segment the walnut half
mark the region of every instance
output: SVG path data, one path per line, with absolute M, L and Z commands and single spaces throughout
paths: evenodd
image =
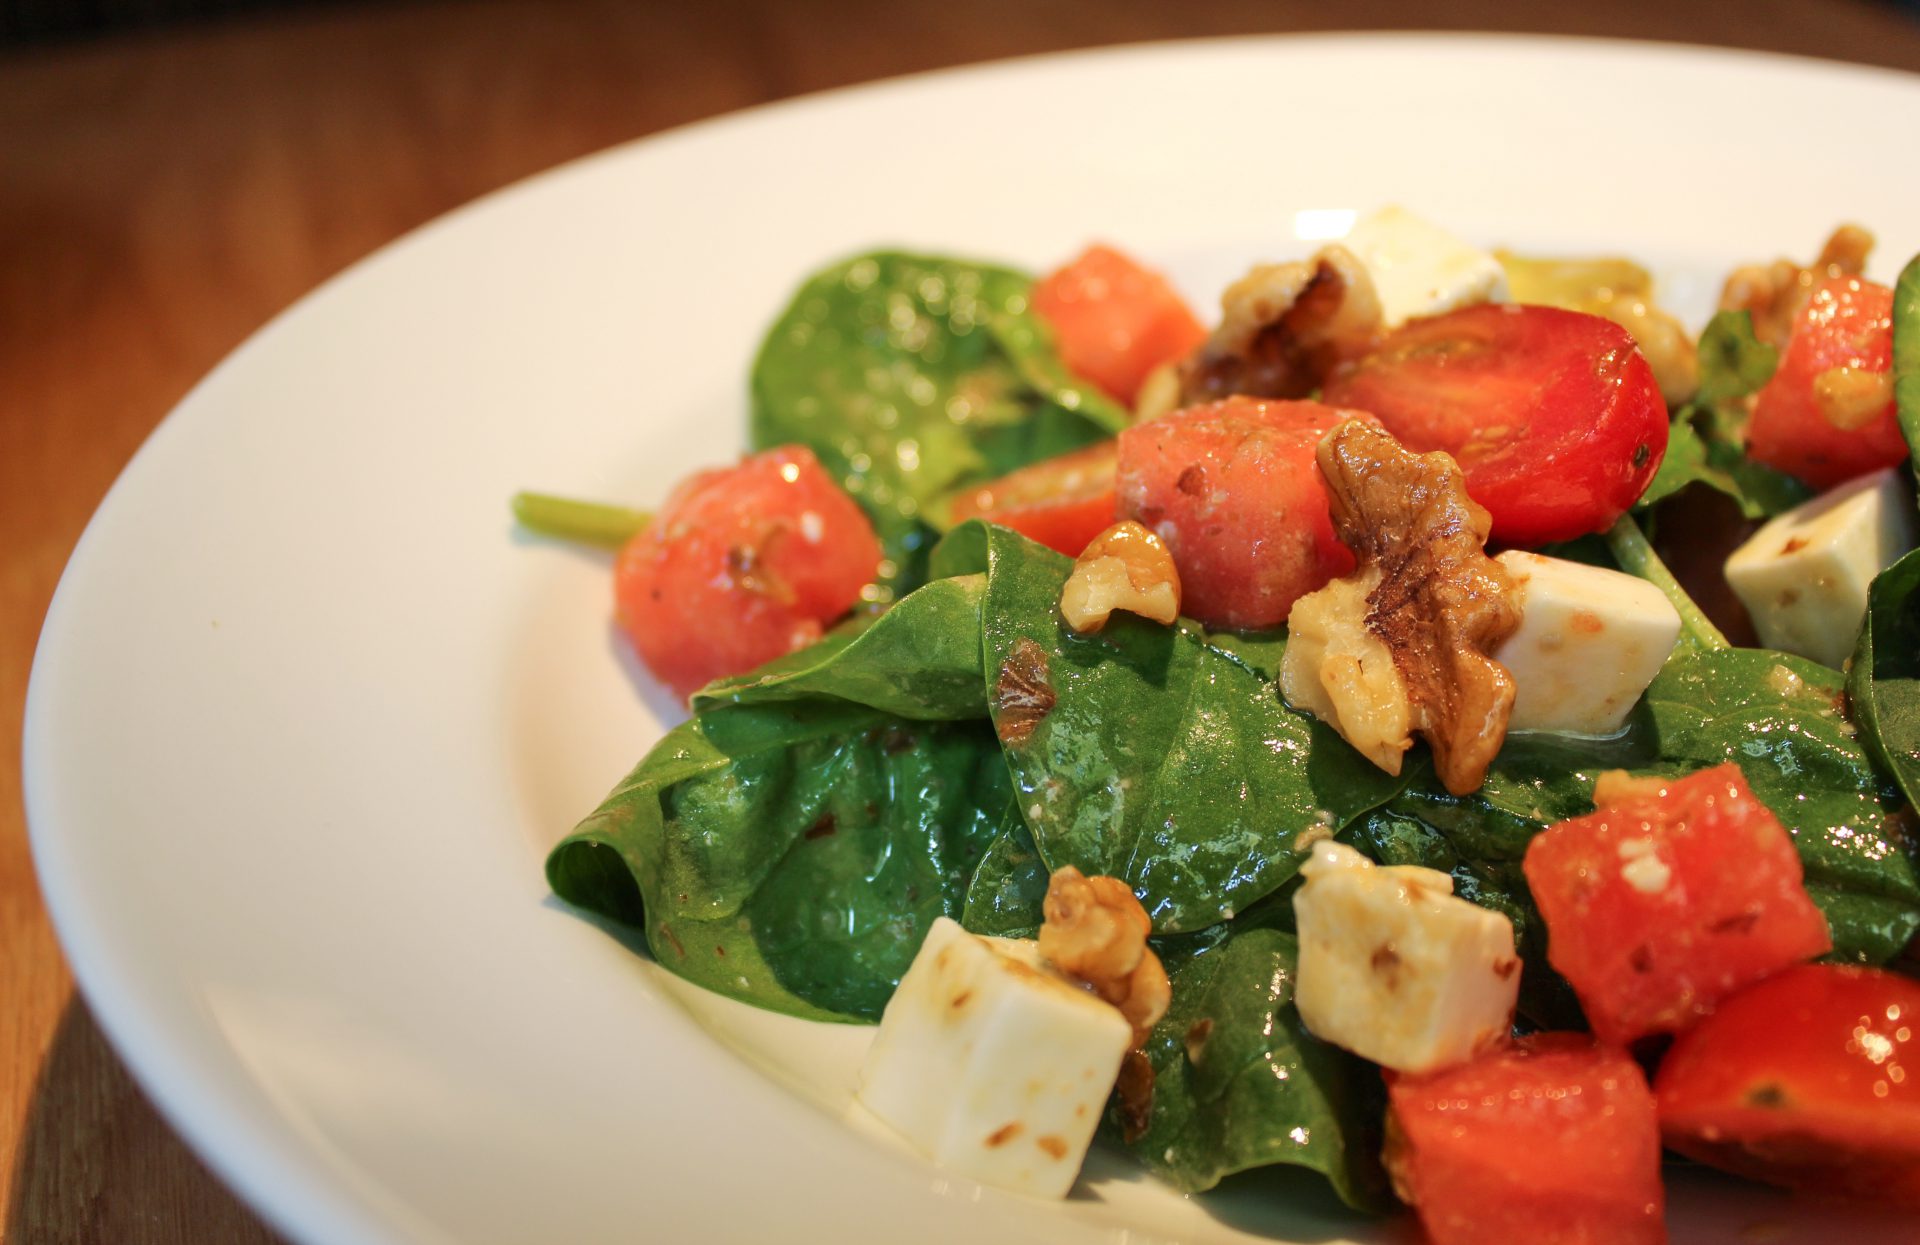
M 1516 692 L 1512 676 L 1489 655 L 1520 625 L 1517 588 L 1504 568 L 1484 553 L 1490 517 L 1466 495 L 1460 469 L 1446 453 L 1413 454 L 1378 427 L 1354 420 L 1332 430 L 1318 445 L 1317 460 L 1327 483 L 1336 533 L 1359 559 L 1355 573 L 1295 602 L 1281 684 L 1288 701 L 1323 718 L 1383 770 L 1397 774 L 1414 732 L 1428 739 L 1442 783 L 1456 795 L 1477 790 L 1503 741 Z
M 1062 616 L 1077 634 L 1101 631 L 1115 610 L 1124 610 L 1167 625 L 1178 619 L 1181 600 L 1180 581 L 1173 557 L 1159 536 L 1135 520 L 1126 520 L 1110 526 L 1086 546 L 1077 559 L 1062 592 L 1059 604 Z
M 1377 340 L 1382 328 L 1382 308 L 1368 271 L 1351 252 L 1336 244 L 1325 247 L 1310 260 L 1258 265 L 1223 293 L 1221 321 L 1204 345 L 1180 368 L 1178 405 L 1183 406 L 1235 396 L 1302 399 L 1320 387 L 1337 364 L 1365 353 Z
M 1163 966 L 1146 941 L 1152 922 L 1131 889 L 1121 879 L 1105 876 L 1087 877 L 1071 865 L 1053 872 L 1043 904 L 1044 922 L 1039 932 L 1040 953 L 1058 971 L 1085 984 L 1093 993 L 1116 1007 L 1133 1026 L 1136 1049 L 1164 1014 L 1170 1001 L 1170 985 Z

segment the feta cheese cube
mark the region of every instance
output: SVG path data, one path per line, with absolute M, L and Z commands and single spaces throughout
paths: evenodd
M 1366 266 L 1380 301 L 1385 325 L 1391 328 L 1411 318 L 1433 315 L 1473 304 L 1507 299 L 1507 281 L 1504 269 L 1494 256 L 1469 246 L 1437 226 L 1397 206 L 1387 206 L 1361 218 L 1341 244 Z
M 1516 700 L 1508 728 L 1604 735 L 1619 731 L 1638 699 L 1664 663 L 1678 637 L 1682 623 L 1672 604 L 1651 583 L 1621 572 L 1520 551 L 1508 551 L 1497 557 L 1519 586 L 1524 620 L 1493 655 L 1515 678 Z
M 936 920 L 889 1004 L 861 1071 L 859 1099 L 870 1111 L 942 1168 L 987 1184 L 1053 1198 L 1063 1196 L 1074 1182 L 1133 1034 L 1120 1011 L 1045 967 L 1035 941 L 977 937 L 947 917 Z
M 1725 561 L 1725 578 L 1748 610 L 1763 646 L 1804 656 L 1837 668 L 1851 655 L 1866 607 L 1868 588 L 1874 576 L 1913 546 L 1915 538 L 1910 506 L 1896 470 L 1891 468 L 1851 481 L 1769 521 Z
M 1453 896 L 1451 878 L 1435 870 L 1408 866 L 1379 867 L 1343 843 L 1321 841 L 1301 870 L 1307 881 L 1293 898 L 1299 944 L 1295 1001 L 1303 1021 L 1316 1036 L 1388 1068 L 1413 1073 L 1436 1070 L 1466 1060 L 1504 1039 L 1510 1031 L 1521 976 L 1512 927 L 1507 917 Z

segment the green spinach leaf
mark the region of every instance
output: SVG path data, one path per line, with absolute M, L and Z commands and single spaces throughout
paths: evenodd
M 1051 350 L 1046 328 L 1026 306 L 1032 278 L 1011 269 L 962 260 L 884 251 L 849 258 L 810 277 L 765 337 L 751 374 L 751 440 L 756 449 L 795 442 L 807 445 L 872 516 L 886 552 L 881 582 L 901 596 L 921 581 L 932 534 L 923 517 L 928 505 L 955 488 L 1112 435 L 1127 423 L 1126 413 L 1096 391 L 1072 380 Z
M 1920 480 L 1920 255 L 1916 255 L 1904 268 L 1895 286 L 1892 333 L 1892 370 L 1897 417 L 1910 450 L 1910 465 Z
M 1368 1064 L 1308 1034 L 1293 1004 L 1297 946 L 1294 936 L 1250 916 L 1228 928 L 1161 942 L 1173 987 L 1173 1003 L 1144 1046 L 1154 1073 L 1153 1106 L 1147 1130 L 1130 1148 L 1148 1168 L 1183 1192 L 1204 1191 L 1235 1172 L 1275 1164 L 1298 1165 L 1324 1174 L 1343 1201 L 1360 1209 L 1384 1210 L 1393 1204 L 1378 1158 L 1385 1101 L 1378 1072 Z
M 984 574 L 939 579 L 909 594 L 882 613 L 854 619 L 817 643 L 744 674 L 712 682 L 693 696 L 695 713 L 728 704 L 758 704 L 824 698 L 853 702 L 911 719 L 936 720 L 984 719 L 988 712 L 981 677 L 982 649 L 981 608 L 986 582 Z
M 1652 772 L 1681 773 L 1730 761 L 1739 764 L 1755 793 L 1794 835 L 1811 891 L 1830 917 L 1837 957 L 1877 964 L 1894 957 L 1920 927 L 1920 845 L 1899 813 L 1901 800 L 1875 769 L 1846 716 L 1841 674 L 1818 663 L 1766 650 L 1731 649 L 1674 659 L 1655 679 L 1647 694 L 1662 760 Z M 1831 902 L 1841 894 L 1888 901 L 1891 905 L 1847 906 Z M 1852 920 L 1871 908 L 1870 919 Z
M 1748 459 L 1743 448 L 1744 400 L 1764 387 L 1777 366 L 1777 350 L 1755 338 L 1749 313 L 1725 311 L 1714 315 L 1699 342 L 1700 384 L 1694 399 L 1674 414 L 1665 459 L 1636 506 L 1641 513 L 1693 483 L 1707 485 L 1734 499 L 1748 518 L 1766 517 L 1786 511 L 1811 496 L 1811 490 L 1789 475 Z
M 1895 779 L 1910 804 L 1920 804 L 1920 551 L 1909 553 L 1877 576 L 1870 588 L 1867 613 L 1847 679 L 1847 694 L 1866 748 L 1883 769 Z
M 976 866 L 1016 816 L 998 744 L 986 722 L 912 722 L 862 706 L 826 701 L 712 708 L 671 732 L 548 859 L 548 880 L 559 897 L 606 917 L 642 927 L 659 964 L 707 989 L 777 1011 L 817 1019 L 876 1020 L 935 916 L 961 914 Z
M 1297 832 L 1320 821 L 1338 829 L 1388 798 L 1401 784 L 1368 764 L 1328 727 L 1285 706 L 1271 676 L 1284 645 L 1273 637 L 1217 642 L 1188 621 L 1170 628 L 1118 613 L 1101 633 L 1079 636 L 1059 620 L 1057 604 L 1071 561 L 1008 530 L 973 522 L 956 529 L 935 555 L 936 572 L 986 571 L 985 672 L 991 705 L 1024 815 L 1045 864 L 1120 877 L 1140 895 L 1159 932 L 1189 931 L 1230 918 L 1292 877 L 1302 856 L 1291 847 Z

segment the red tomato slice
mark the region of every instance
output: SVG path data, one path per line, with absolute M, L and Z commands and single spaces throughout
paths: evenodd
M 1665 1242 L 1659 1136 L 1652 1094 L 1638 1065 L 1620 1050 L 1598 1046 L 1585 1034 L 1543 1033 L 1442 1072 L 1416 1077 L 1387 1074 L 1391 1113 L 1385 1158 L 1401 1196 L 1412 1204 L 1434 1245 L 1576 1242 L 1586 1245 L 1660 1245 Z
M 1775 374 L 1757 396 L 1747 431 L 1749 456 L 1824 489 L 1865 473 L 1902 462 L 1909 452 L 1897 422 L 1891 386 L 1892 290 L 1852 276 L 1822 281 L 1796 319 L 1788 345 Z
M 951 515 L 955 523 L 978 517 L 1014 529 L 1029 538 L 1075 558 L 1087 544 L 1115 521 L 1115 476 L 1118 453 L 1117 441 L 1107 441 L 1031 465 L 959 495 L 952 504 Z
M 1119 440 L 1118 491 L 1120 517 L 1135 519 L 1156 532 L 1168 546 L 1180 573 L 1184 613 L 1206 624 L 1239 629 L 1268 629 L 1284 623 L 1295 600 L 1353 569 L 1356 560 L 1334 534 L 1327 493 L 1314 453 L 1318 442 L 1332 427 L 1365 414 L 1312 402 L 1235 398 L 1185 409 L 1125 430 Z
M 1096 245 L 1036 284 L 1030 297 L 1034 310 L 1052 325 L 1061 357 L 1071 371 L 1087 379 L 1118 400 L 1131 405 L 1145 377 L 1163 363 L 1178 360 L 1195 350 L 1206 337 L 1206 331 L 1164 277 L 1110 247 Z
M 1492 516 L 1492 540 L 1509 545 L 1534 546 L 1603 530 L 1639 498 L 1661 463 L 1668 441 L 1668 414 L 1650 367 L 1627 330 L 1602 317 L 1549 307 L 1486 304 L 1411 322 L 1389 335 L 1379 347 L 1335 376 L 1322 393 L 1328 403 L 1370 411 L 1410 450 L 1449 452 L 1463 469 L 1467 490 Z
M 1528 845 L 1524 873 L 1547 927 L 1549 962 L 1573 985 L 1595 1033 L 1606 1042 L 1625 1043 L 1648 1033 L 1681 1031 L 1741 986 L 1832 948 L 1828 926 L 1803 886 L 1801 863 L 1788 832 L 1751 791 L 1739 769 L 1730 763 L 1665 783 L 1647 782 L 1641 792 L 1544 830 Z
M 735 467 L 698 473 L 679 484 L 648 526 L 623 547 L 614 571 L 617 617 L 648 669 L 684 697 L 711 680 L 746 671 L 820 638 L 824 625 L 847 613 L 874 577 L 882 552 L 866 514 L 825 473 L 810 450 L 792 445 L 748 457 Z
M 1854 967 L 1807 965 L 1786 970 L 1726 1000 L 1715 1014 L 1678 1038 L 1659 1068 L 1654 1087 L 1663 1131 L 1668 1146 L 1699 1161 L 1762 1181 L 1815 1191 L 1920 1204 L 1920 983 L 1891 973 Z

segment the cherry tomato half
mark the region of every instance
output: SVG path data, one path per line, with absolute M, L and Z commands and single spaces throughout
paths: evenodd
M 1920 983 L 1888 972 L 1839 965 L 1805 965 L 1786 970 L 1725 1000 L 1714 1014 L 1677 1039 L 1656 1073 L 1655 1092 L 1666 1145 L 1699 1161 L 1756 1179 L 1802 1189 L 1920 1205 Z
M 1820 283 L 1796 319 L 1788 345 L 1775 374 L 1757 396 L 1747 433 L 1749 455 L 1823 489 L 1904 460 L 1908 451 L 1897 422 L 1891 384 L 1892 290 L 1855 277 L 1836 277 Z
M 1077 557 L 1088 543 L 1116 520 L 1115 485 L 1118 445 L 1111 440 L 1030 465 L 960 494 L 952 503 L 951 516 L 955 523 L 978 517 L 1011 528 L 1062 553 Z
M 1030 296 L 1034 310 L 1054 328 L 1057 349 L 1068 368 L 1120 401 L 1131 404 L 1146 376 L 1162 363 L 1180 359 L 1198 347 L 1207 333 L 1166 278 L 1110 247 L 1096 245 L 1036 284 Z
M 614 571 L 617 617 L 647 667 L 683 697 L 714 679 L 746 671 L 818 639 L 826 625 L 849 611 L 875 574 L 882 552 L 866 514 L 832 481 L 809 449 L 790 445 L 754 455 L 731 468 L 701 472 L 680 483 L 650 523 L 621 549 Z
M 1599 316 L 1540 306 L 1485 304 L 1410 322 L 1330 380 L 1322 396 L 1328 403 L 1372 412 L 1409 450 L 1449 452 L 1460 464 L 1469 494 L 1491 513 L 1493 541 L 1532 547 L 1605 529 L 1638 498 L 1661 464 L 1668 438 L 1668 414 L 1649 364 L 1625 329 Z

